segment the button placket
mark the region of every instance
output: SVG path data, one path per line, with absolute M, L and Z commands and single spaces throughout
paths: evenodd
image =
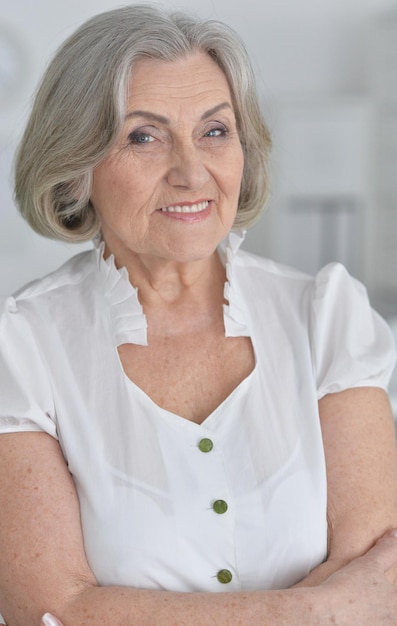
M 233 578 L 233 573 L 228 569 L 222 568 L 214 575 L 219 583 L 224 585 L 232 583 Z M 223 515 L 227 512 L 229 507 L 227 502 L 223 499 L 217 499 L 212 502 L 211 508 L 214 513 L 218 515 Z M 197 444 L 200 451 L 207 454 L 213 451 L 214 447 L 214 442 L 210 438 L 204 437 Z
M 220 569 L 217 574 L 216 577 L 219 583 L 224 584 L 228 584 L 232 581 L 233 577 L 232 573 L 227 569 Z M 215 513 L 219 515 L 223 515 L 227 512 L 228 508 L 227 502 L 223 500 L 217 500 L 213 502 L 212 508 Z

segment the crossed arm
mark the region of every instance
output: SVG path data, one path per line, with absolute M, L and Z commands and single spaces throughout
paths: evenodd
M 397 539 L 391 536 L 385 538 L 368 555 L 360 559 L 383 533 L 397 526 L 397 467 L 394 426 L 387 395 L 377 388 L 360 388 L 326 396 L 319 404 L 327 466 L 329 538 L 329 553 L 327 561 L 312 571 L 306 579 L 290 590 L 229 593 L 179 593 L 116 587 L 99 587 L 86 559 L 80 523 L 79 505 L 74 485 L 57 442 L 43 432 L 0 435 L 0 609 L 10 626 L 38 626 L 42 615 L 48 611 L 54 614 L 67 626 L 135 626 L 214 625 L 222 622 L 233 626 L 258 625 L 287 626 L 299 624 L 320 626 L 328 624 L 371 626 L 397 624 L 397 592 L 393 584 L 393 566 L 397 561 Z

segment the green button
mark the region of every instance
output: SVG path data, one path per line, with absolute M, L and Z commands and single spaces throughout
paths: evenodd
M 231 572 L 230 571 L 226 569 L 221 569 L 217 574 L 217 578 L 219 582 L 223 584 L 227 584 L 231 582 L 232 578 L 233 577 Z
M 218 514 L 223 514 L 227 511 L 228 507 L 227 503 L 223 500 L 218 500 L 213 503 L 213 510 Z
M 201 452 L 207 453 L 210 452 L 213 448 L 213 443 L 210 439 L 206 438 L 204 438 L 199 442 L 198 446 Z

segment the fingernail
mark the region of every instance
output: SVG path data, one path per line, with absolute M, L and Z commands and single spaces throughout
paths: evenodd
M 42 618 L 42 625 L 45 626 L 62 626 L 58 619 L 56 618 L 52 615 L 48 613 L 46 613 Z

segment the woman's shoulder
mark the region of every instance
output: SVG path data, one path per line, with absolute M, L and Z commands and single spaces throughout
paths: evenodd
M 283 288 L 286 282 L 290 288 L 293 283 L 302 288 L 311 287 L 313 291 L 314 296 L 324 292 L 324 290 L 333 291 L 337 287 L 342 288 L 352 288 L 357 290 L 362 293 L 366 292 L 364 285 L 350 274 L 346 267 L 342 263 L 336 262 L 332 262 L 322 267 L 316 272 L 312 274 L 306 272 L 300 269 L 253 253 L 243 249 L 240 249 L 237 254 L 235 260 L 237 271 L 240 271 L 248 276 L 250 275 L 259 282 L 268 280 Z
M 240 268 L 242 271 L 247 270 L 247 273 L 254 271 L 260 272 L 264 276 L 284 278 L 298 281 L 309 282 L 313 280 L 313 276 L 297 268 L 267 257 L 259 255 L 242 248 L 240 248 L 235 257 L 235 261 L 236 267 Z
M 365 285 L 350 274 L 344 265 L 338 262 L 332 262 L 319 269 L 315 274 L 310 274 L 284 264 L 242 250 L 236 255 L 233 276 L 234 287 L 250 305 L 261 309 L 264 303 L 268 312 L 272 310 L 282 314 L 283 318 L 302 317 L 309 323 L 314 320 L 327 319 L 331 316 L 335 321 L 340 318 L 344 324 L 347 317 L 353 317 L 359 313 L 367 317 L 373 313 Z
M 17 300 L 28 299 L 64 287 L 82 282 L 93 269 L 93 264 L 92 262 L 94 254 L 93 250 L 87 250 L 71 257 L 58 268 L 44 276 L 36 279 L 18 289 L 12 296 Z
M 239 250 L 234 260 L 233 270 L 230 274 L 231 281 L 249 300 L 253 297 L 258 304 L 264 299 L 268 304 L 270 299 L 277 302 L 279 298 L 295 300 L 310 297 L 313 292 L 316 277 L 293 267 L 271 259 L 254 254 L 245 250 Z
M 55 303 L 66 303 L 72 304 L 72 299 L 78 299 L 78 293 L 84 294 L 86 291 L 85 284 L 94 270 L 95 264 L 92 251 L 88 250 L 73 256 L 58 268 L 45 276 L 38 278 L 23 286 L 12 294 L 0 296 L 0 319 L 2 324 L 8 319 L 15 318 L 14 313 L 26 313 L 28 317 L 33 316 L 44 318 L 51 315 Z

